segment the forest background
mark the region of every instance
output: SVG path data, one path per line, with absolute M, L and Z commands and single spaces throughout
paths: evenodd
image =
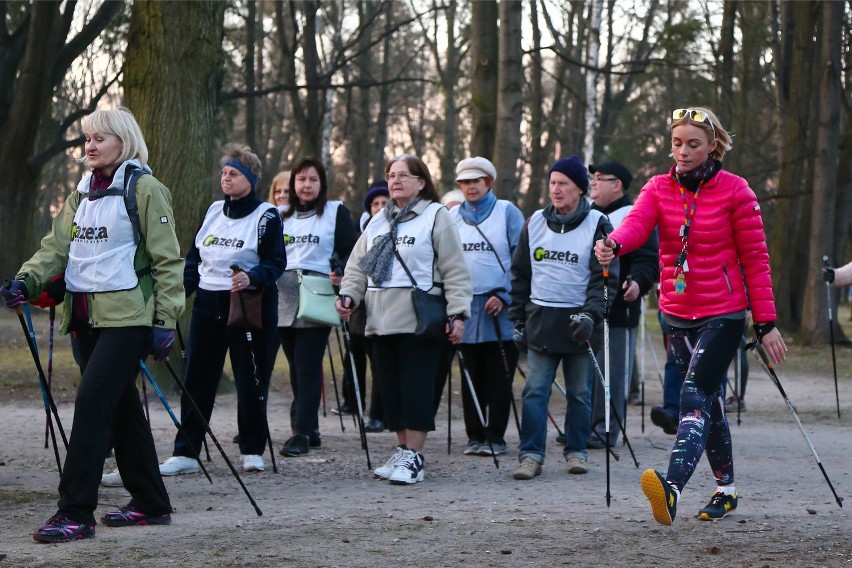
M 527 215 L 547 202 L 547 169 L 556 158 L 578 153 L 587 163 L 612 158 L 625 163 L 636 175 L 630 192 L 634 197 L 647 178 L 670 167 L 668 128 L 672 109 L 700 105 L 711 107 L 735 139 L 724 166 L 747 179 L 759 198 L 771 253 L 779 326 L 803 345 L 819 345 L 828 342 L 827 301 L 820 274 L 824 255 L 836 266 L 848 259 L 852 180 L 852 1 L 706 0 L 681 1 L 621 0 L 336 1 L 22 1 L 0 0 L 0 228 L 5 242 L 0 252 L 0 277 L 11 277 L 49 230 L 51 219 L 83 174 L 81 118 L 96 108 L 124 104 L 134 112 L 148 141 L 154 174 L 171 189 L 179 236 L 185 251 L 208 204 L 219 195 L 217 153 L 226 142 L 246 142 L 262 157 L 265 173 L 258 193 L 264 197 L 271 177 L 305 155 L 320 156 L 329 167 L 331 195 L 344 200 L 356 217 L 370 180 L 382 177 L 386 159 L 407 151 L 425 158 L 441 191 L 452 189 L 456 161 L 471 155 L 487 156 L 497 165 L 496 195 L 516 202 Z

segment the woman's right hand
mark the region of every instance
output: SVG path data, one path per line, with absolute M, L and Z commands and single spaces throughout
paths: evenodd
M 335 302 L 335 308 L 339 317 L 342 319 L 340 320 L 348 321 L 351 315 L 352 309 L 352 299 L 347 296 L 339 296 Z
M 595 243 L 594 251 L 597 258 L 601 265 L 608 266 L 612 262 L 615 257 L 614 252 L 615 243 L 611 238 L 607 237 L 606 239 L 600 239 Z

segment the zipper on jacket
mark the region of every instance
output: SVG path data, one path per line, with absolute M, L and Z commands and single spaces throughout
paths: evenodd
M 732 286 L 729 277 L 728 278 L 726 263 L 723 263 L 722 269 L 724 278 L 728 288 L 729 292 L 729 294 L 732 294 Z

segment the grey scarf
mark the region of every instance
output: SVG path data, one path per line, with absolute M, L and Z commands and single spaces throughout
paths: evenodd
M 394 217 L 393 212 L 393 201 L 389 200 L 383 212 L 390 225 L 389 232 L 380 236 L 359 262 L 358 266 L 368 274 L 375 284 L 379 285 L 391 277 L 397 233 L 397 227 L 400 221 L 406 217 L 421 200 L 418 196 L 407 205 Z

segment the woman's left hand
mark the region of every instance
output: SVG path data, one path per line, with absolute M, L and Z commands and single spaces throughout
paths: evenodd
M 249 287 L 250 283 L 250 280 L 246 272 L 242 271 L 232 272 L 232 283 L 231 292 L 237 292 L 242 291 Z
M 340 275 L 335 272 L 329 272 L 329 277 L 334 287 L 339 287 L 342 279 L 342 275 Z
M 774 364 L 777 364 L 786 359 L 787 347 L 778 329 L 774 328 L 762 337 L 761 343 L 764 349 Z
M 453 319 L 452 324 L 448 323 L 446 326 L 446 332 L 448 333 L 448 337 L 451 343 L 455 345 L 459 343 L 462 339 L 464 332 L 464 321 L 460 319 Z

